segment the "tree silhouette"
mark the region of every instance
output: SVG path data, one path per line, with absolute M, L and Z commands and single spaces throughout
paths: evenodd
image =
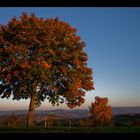
M 90 119 L 92 120 L 92 124 L 98 127 L 102 127 L 104 125 L 109 125 L 112 121 L 112 110 L 111 106 L 107 105 L 108 101 L 108 98 L 103 98 L 96 96 L 95 98 L 95 102 L 93 103 L 91 103 L 91 107 L 89 107 L 90 113 Z
M 13 100 L 30 99 L 30 103 L 27 118 L 27 126 L 30 127 L 32 126 L 33 116 L 33 112 L 36 106 L 37 107 L 47 98 L 53 105 L 66 102 L 65 103 L 71 108 L 78 106 L 84 103 L 84 98 L 86 91 L 94 90 L 92 74 L 92 70 L 87 66 L 87 54 L 83 50 L 85 44 L 77 34 L 77 30 L 64 21 L 60 21 L 58 17 L 46 19 L 41 18 L 37 18 L 34 13 L 28 15 L 24 13 L 18 18 L 14 17 L 5 25 L 1 25 L 0 32 L 0 92 L 1 98 L 9 98 L 12 94 Z

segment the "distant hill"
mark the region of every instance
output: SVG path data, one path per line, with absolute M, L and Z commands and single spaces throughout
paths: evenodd
M 120 114 L 133 114 L 140 113 L 140 107 L 114 107 L 112 109 L 113 111 L 113 115 Z
M 27 114 L 27 110 L 11 110 L 13 111 L 9 110 L 11 111 L 0 111 L 0 115 L 12 115 L 10 114 L 14 113 L 18 115 L 23 115 Z
M 57 109 L 55 110 L 35 110 L 34 114 L 37 115 L 41 116 L 45 116 L 49 114 L 52 114 L 64 117 L 71 118 L 85 118 L 89 117 L 89 110 L 87 109 L 79 109 L 67 110 L 61 109 Z M 122 114 L 133 114 L 140 113 L 140 107 L 114 107 L 112 108 L 113 110 L 113 115 Z M 13 112 L 18 115 L 25 115 L 27 114 L 27 110 L 15 110 L 13 111 L 0 111 L 0 115 L 2 116 L 7 115 L 11 115 Z

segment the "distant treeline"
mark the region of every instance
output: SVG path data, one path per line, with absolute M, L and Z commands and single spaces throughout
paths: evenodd
M 81 117 L 86 118 L 84 117 L 89 117 L 89 110 L 87 109 L 76 109 L 68 110 L 60 109 L 57 109 L 53 110 L 37 110 L 36 109 L 35 114 L 40 114 L 44 115 L 51 114 L 60 115 L 64 116 L 62 115 L 69 116 L 71 114 L 76 117 L 79 117 L 77 116 Z M 112 107 L 113 115 L 120 114 L 133 114 L 140 113 L 140 107 Z M 23 115 L 27 114 L 27 110 L 14 110 L 10 111 L 0 111 L 0 115 L 11 115 L 11 113 L 16 113 L 18 115 Z

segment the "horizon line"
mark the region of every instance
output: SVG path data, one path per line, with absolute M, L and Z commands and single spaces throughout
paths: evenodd
M 33 111 L 44 111 L 57 110 L 88 110 L 88 108 L 86 108 L 80 109 L 82 108 L 76 109 L 63 109 L 59 108 L 61 109 L 36 109 Z M 114 106 L 111 108 L 140 108 L 140 106 L 124 106 L 118 107 Z M 13 109 L 11 110 L 0 110 L 1 111 L 28 111 L 28 109 L 14 109 L 16 110 Z

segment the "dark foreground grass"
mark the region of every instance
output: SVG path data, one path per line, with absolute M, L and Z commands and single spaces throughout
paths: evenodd
M 40 126 L 32 127 L 34 128 L 21 127 L 17 127 L 11 128 L 13 127 L 3 126 L 1 124 L 0 129 L 0 133 L 140 133 L 140 126 L 126 127 L 112 127 L 96 128 L 92 128 L 76 127 L 69 128 L 67 127 L 61 127 L 45 128 Z

